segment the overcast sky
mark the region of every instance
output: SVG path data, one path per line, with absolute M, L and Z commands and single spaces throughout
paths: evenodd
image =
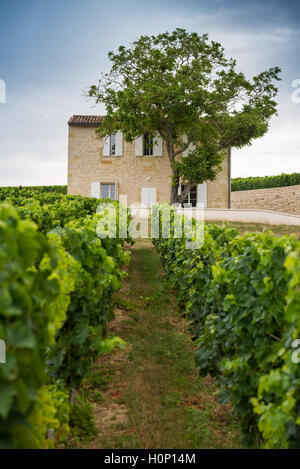
M 105 110 L 99 106 L 95 107 L 84 98 L 82 90 L 88 86 L 97 82 L 101 73 L 109 68 L 107 52 L 115 49 L 121 44 L 127 45 L 142 34 L 155 34 L 180 27 L 200 34 L 208 33 L 211 40 L 222 42 L 227 55 L 237 59 L 237 68 L 250 77 L 272 66 L 279 66 L 283 69 L 280 85 L 278 117 L 273 117 L 269 133 L 246 149 L 233 150 L 232 177 L 279 174 L 283 172 L 300 172 L 300 105 L 292 101 L 292 81 L 300 78 L 299 30 L 300 14 L 300 2 L 289 0 L 273 0 L 266 2 L 226 0 L 149 0 L 104 1 L 98 0 L 0 0 L 0 79 L 6 83 L 6 103 L 1 103 L 1 85 L 0 90 L 0 185 L 30 185 L 67 184 L 67 121 L 72 114 L 102 114 Z

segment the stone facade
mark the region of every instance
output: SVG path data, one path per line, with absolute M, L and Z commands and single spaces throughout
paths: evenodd
M 232 192 L 231 196 L 232 204 L 232 208 L 259 209 L 269 210 L 300 215 L 300 185 L 276 188 L 241 191 Z
M 68 166 L 68 193 L 91 197 L 91 184 L 96 182 L 117 184 L 118 198 L 122 194 L 127 195 L 127 201 L 128 205 L 136 204 L 138 207 L 141 202 L 141 187 L 156 187 L 156 202 L 170 201 L 171 181 L 170 177 L 172 173 L 166 150 L 163 144 L 162 156 L 136 156 L 134 143 L 128 143 L 123 138 L 123 156 L 103 156 L 103 139 L 96 135 L 95 131 L 96 127 L 80 125 L 69 125 Z M 223 162 L 223 168 L 215 181 L 207 183 L 207 206 L 213 208 L 228 208 L 228 161 L 227 156 Z

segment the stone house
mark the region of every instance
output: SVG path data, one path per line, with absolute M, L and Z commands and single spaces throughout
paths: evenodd
M 102 116 L 90 116 L 74 115 L 68 122 L 69 130 L 68 153 L 68 193 L 90 197 L 119 199 L 124 200 L 123 195 L 127 195 L 127 205 L 137 207 L 150 207 L 154 202 L 162 203 L 170 200 L 171 180 L 172 173 L 166 149 L 160 136 L 151 141 L 147 135 L 137 138 L 134 143 L 126 142 L 121 132 L 117 132 L 101 139 L 95 131 L 101 124 Z M 228 208 L 230 203 L 230 167 L 228 153 L 223 161 L 222 170 L 218 175 L 215 181 L 202 184 L 193 187 L 185 202 L 194 206 L 198 203 L 203 203 L 206 208 Z M 187 150 L 183 156 L 189 152 Z

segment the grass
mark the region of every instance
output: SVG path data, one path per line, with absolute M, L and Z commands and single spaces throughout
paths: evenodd
M 235 228 L 242 234 L 249 232 L 261 231 L 270 230 L 276 235 L 293 234 L 298 238 L 300 237 L 300 226 L 284 225 L 272 225 L 260 223 L 252 223 L 230 222 L 226 222 L 226 225 Z M 208 222 L 215 224 L 222 225 L 225 223 L 220 221 L 213 222 Z
M 185 449 L 192 448 L 239 448 L 239 426 L 228 405 L 219 405 L 217 399 L 218 385 L 210 376 L 202 380 L 197 374 L 193 357 L 194 346 L 189 333 L 187 321 L 182 318 L 176 308 L 176 304 L 162 277 L 158 255 L 149 240 L 141 240 L 132 249 L 132 261 L 130 266 L 128 279 L 116 301 L 116 317 L 109 332 L 120 337 L 128 343 L 124 350 L 116 350 L 111 355 L 101 358 L 87 381 L 85 388 L 93 401 L 98 436 L 86 447 L 99 448 L 156 448 L 160 449 L 173 448 Z M 101 396 L 100 401 L 95 400 L 99 392 Z
M 80 394 L 83 400 L 82 409 L 74 417 L 75 426 L 67 447 L 136 449 L 145 448 L 171 449 L 224 448 L 239 448 L 239 424 L 233 415 L 229 405 L 219 405 L 218 400 L 218 383 L 208 376 L 204 380 L 197 375 L 193 356 L 194 348 L 188 328 L 188 323 L 177 310 L 175 298 L 168 288 L 161 272 L 158 255 L 149 240 L 139 240 L 135 246 L 131 248 L 132 260 L 128 270 L 128 277 L 120 292 L 115 298 L 115 319 L 108 328 L 109 334 L 119 336 L 128 344 L 123 350 L 118 349 L 109 355 L 101 357 L 82 384 Z M 294 234 L 299 238 L 300 232 L 299 227 L 287 226 L 273 226 L 256 223 L 238 223 L 232 222 L 226 224 L 237 229 L 241 234 L 254 231 L 272 230 L 275 235 Z M 95 429 L 90 418 L 89 402 L 92 406 L 95 423 Z

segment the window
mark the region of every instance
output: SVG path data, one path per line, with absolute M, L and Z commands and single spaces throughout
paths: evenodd
M 122 156 L 123 152 L 123 135 L 121 131 L 117 131 L 103 137 L 103 156 Z
M 197 187 L 195 184 L 191 189 L 188 195 L 184 200 L 182 203 L 182 206 L 185 207 L 185 206 L 192 207 L 196 207 L 197 205 Z M 181 187 L 181 190 L 182 192 L 185 186 L 183 184 Z
M 116 152 L 116 135 L 113 131 L 110 135 L 110 154 L 111 156 L 115 156 Z
M 146 133 L 145 135 L 144 133 L 143 143 L 144 149 L 143 147 L 144 152 L 143 152 L 145 156 L 152 156 L 153 154 L 153 150 L 154 142 L 153 135 L 149 134 L 151 133 Z
M 101 197 L 104 198 L 108 198 L 114 200 L 116 200 L 116 184 L 105 183 L 101 183 Z

